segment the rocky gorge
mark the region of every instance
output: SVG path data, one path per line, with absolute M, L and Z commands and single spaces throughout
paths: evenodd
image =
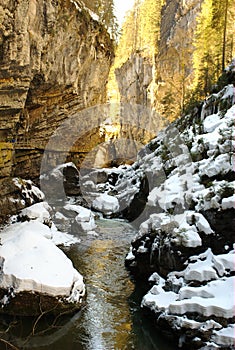
M 166 337 L 174 339 L 176 346 L 185 349 L 234 349 L 234 173 L 233 160 L 234 142 L 233 138 L 234 116 L 234 61 L 224 72 L 226 84 L 199 104 L 189 113 L 163 129 L 164 122 L 152 107 L 152 87 L 154 66 L 137 52 L 116 72 L 121 95 L 121 104 L 114 106 L 106 105 L 106 84 L 114 53 L 113 43 L 107 30 L 94 13 L 80 1 L 26 0 L 15 2 L 5 0 L 0 6 L 0 61 L 0 217 L 1 231 L 0 254 L 0 290 L 1 314 L 41 317 L 44 313 L 61 314 L 78 311 L 83 304 L 86 292 L 83 276 L 79 273 L 72 262 L 58 246 L 80 245 L 81 241 L 97 238 L 97 222 L 99 218 L 128 220 L 137 231 L 125 260 L 125 264 L 136 284 L 148 285 L 149 291 L 143 295 L 141 306 L 143 313 L 151 317 L 151 321 Z M 192 30 L 201 1 L 166 1 L 163 11 L 160 46 L 158 94 L 169 94 L 164 82 L 176 76 L 181 63 L 176 52 L 179 42 L 188 38 L 179 31 L 183 27 Z M 190 67 L 185 67 L 186 80 L 191 77 Z M 178 94 L 179 102 L 177 106 L 182 105 L 182 95 Z M 191 56 L 191 50 L 184 53 Z
M 192 39 L 195 35 L 197 18 L 201 11 L 202 0 L 197 0 L 175 1 L 167 0 L 162 7 L 160 25 L 160 31 L 158 39 L 158 47 L 152 58 L 144 52 L 144 48 L 132 53 L 128 60 L 115 70 L 115 73 L 120 93 L 120 100 L 124 103 L 134 103 L 144 105 L 150 108 L 154 108 L 163 119 L 162 124 L 164 126 L 164 119 L 170 121 L 174 120 L 183 110 L 186 103 L 187 87 L 191 84 L 193 76 L 192 61 L 195 48 L 192 44 Z

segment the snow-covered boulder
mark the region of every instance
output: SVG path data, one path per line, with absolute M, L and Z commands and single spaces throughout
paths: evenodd
M 33 220 L 37 220 L 49 226 L 52 224 L 51 217 L 50 213 L 51 209 L 48 203 L 46 202 L 39 202 L 41 203 L 37 203 L 29 207 L 24 208 L 20 213 L 19 216 L 20 219 Z
M 117 198 L 104 193 L 99 195 L 93 200 L 92 207 L 95 209 L 107 215 L 111 215 L 117 213 L 119 210 L 119 203 Z
M 79 229 L 83 231 L 91 231 L 95 229 L 96 227 L 95 221 L 95 217 L 91 210 L 76 204 L 66 204 L 64 207 L 65 210 L 70 211 L 76 213 L 76 215 L 74 221 L 72 225 L 72 232 L 75 234 Z
M 128 189 L 122 190 L 126 184 L 137 183 L 146 175 L 149 190 L 138 233 L 132 242 L 131 248 L 126 260 L 126 265 L 138 279 L 148 279 L 153 272 L 165 279 L 165 284 L 156 280 L 156 284 L 143 299 L 142 306 L 154 312 L 154 323 L 178 336 L 180 346 L 198 349 L 200 346 L 230 349 L 235 337 L 231 337 L 234 324 L 234 219 L 235 210 L 233 153 L 235 144 L 233 138 L 234 115 L 235 111 L 234 86 L 230 85 L 209 97 L 193 112 L 171 124 L 147 145 L 131 168 L 127 170 L 122 180 L 121 191 L 117 186 L 113 189 L 118 191 L 117 197 L 128 195 Z
M 31 315 L 38 314 L 42 311 L 47 311 L 59 312 L 64 309 L 68 309 L 79 308 L 85 294 L 85 288 L 82 277 L 74 267 L 72 263 L 60 249 L 56 247 L 52 239 L 52 230 L 38 221 L 29 221 L 31 222 L 18 223 L 14 224 L 3 230 L 0 234 L 1 238 L 0 255 L 3 259 L 2 274 L 1 273 L 0 287 L 2 312 L 24 315 Z

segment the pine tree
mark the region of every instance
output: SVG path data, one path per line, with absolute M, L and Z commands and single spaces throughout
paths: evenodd
M 153 55 L 157 53 L 158 41 L 159 41 L 160 33 L 161 9 L 162 9 L 163 1 L 148 0 L 144 0 L 141 5 L 139 12 L 140 12 L 139 17 L 139 44 L 140 48 L 144 51 L 144 55 L 152 57 Z
M 136 50 L 136 30 L 135 32 L 136 26 L 135 19 L 136 13 L 133 9 L 127 13 L 121 30 L 121 35 L 117 48 L 116 52 L 115 67 L 116 68 L 120 67 L 124 62 L 126 62 L 133 52 L 134 53 Z
M 113 38 L 117 38 L 118 28 L 117 20 L 114 14 L 114 1 L 112 0 L 100 0 L 98 3 L 98 11 L 97 11 L 101 20 L 109 30 L 112 37 Z
M 212 89 L 218 78 L 224 69 L 226 64 L 231 60 L 233 54 L 234 38 L 234 0 L 204 0 L 202 7 L 200 16 L 198 16 L 196 33 L 194 41 L 195 50 L 193 58 L 194 70 L 194 83 L 196 94 L 200 97 L 206 96 Z
M 109 31 L 111 35 L 114 39 L 117 37 L 118 33 L 118 27 L 117 20 L 114 14 L 114 1 L 112 0 L 83 0 L 84 3 L 87 7 L 98 15 L 100 20 L 106 27 Z
M 116 51 L 116 56 L 114 66 L 111 72 L 109 82 L 109 90 L 114 92 L 114 87 L 118 85 L 112 80 L 115 79 L 113 72 L 116 68 L 118 68 L 128 60 L 133 54 L 137 53 L 148 60 L 153 66 L 153 82 L 150 87 L 150 97 L 152 102 L 155 98 L 155 90 L 156 86 L 155 79 L 155 68 L 158 49 L 158 45 L 160 34 L 161 10 L 166 0 L 135 0 L 133 8 L 127 14 L 122 26 L 120 39 Z M 116 97 L 117 94 L 113 93 Z

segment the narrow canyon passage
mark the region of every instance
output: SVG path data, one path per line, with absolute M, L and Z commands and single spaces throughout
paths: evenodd
M 175 350 L 179 349 L 194 350 L 216 349 L 233 350 L 235 342 L 234 292 L 235 282 L 234 248 L 235 186 L 234 161 L 235 71 L 234 0 L 21 0 L 13 1 L 1 0 L 0 5 L 0 324 L 0 350 Z

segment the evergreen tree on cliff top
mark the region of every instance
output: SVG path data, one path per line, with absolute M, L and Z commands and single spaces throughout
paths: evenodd
M 116 38 L 118 31 L 118 27 L 117 20 L 114 14 L 114 1 L 112 0 L 83 0 L 84 3 L 87 7 L 98 15 L 102 23 L 106 26 L 110 33 L 113 38 Z
M 231 61 L 234 49 L 234 30 L 235 32 L 234 22 L 235 4 L 234 0 L 205 0 L 202 4 L 201 12 L 197 20 L 197 26 L 194 41 L 195 50 L 193 55 L 194 75 L 194 85 L 196 93 L 199 97 L 203 97 L 212 91 L 213 86 L 216 82 L 227 64 Z

